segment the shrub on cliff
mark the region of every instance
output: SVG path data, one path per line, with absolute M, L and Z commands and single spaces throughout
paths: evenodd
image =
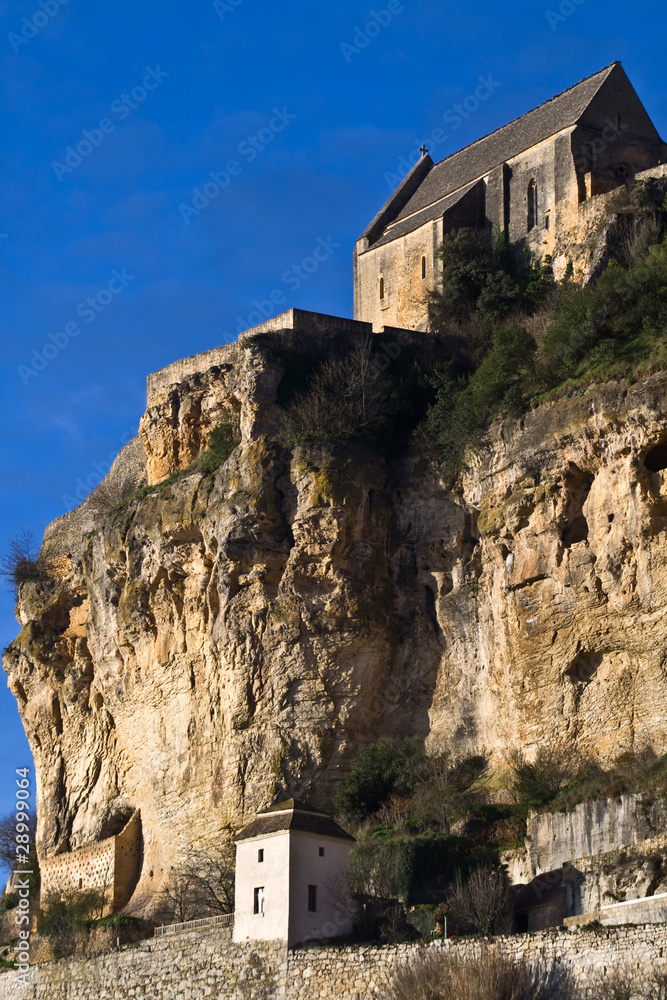
M 419 432 L 420 441 L 441 456 L 443 474 L 450 476 L 456 472 L 464 450 L 483 429 L 488 419 L 500 411 L 516 415 L 522 411 L 525 392 L 524 382 L 531 368 L 537 345 L 533 337 L 520 325 L 514 324 L 500 329 L 493 335 L 490 349 L 473 374 L 468 377 L 457 371 L 452 364 L 438 368 L 431 379 L 437 396 L 429 409 Z
M 280 434 L 290 443 L 311 440 L 331 441 L 372 437 L 379 428 L 385 416 L 390 388 L 384 378 L 384 368 L 374 351 L 372 341 L 369 337 L 365 343 L 353 347 L 346 356 L 323 361 L 309 378 L 307 391 L 298 394 L 283 413 L 280 423 Z
M 538 752 L 533 762 L 527 762 L 519 752 L 511 757 L 510 764 L 513 776 L 513 789 L 520 812 L 525 816 L 532 810 L 538 810 L 554 801 L 560 790 L 580 774 L 588 762 L 578 759 L 565 750 L 542 748 Z
M 223 421 L 211 430 L 208 438 L 207 447 L 192 463 L 192 467 L 207 474 L 215 472 L 223 462 L 227 460 L 241 439 L 237 426 L 231 421 Z
M 596 282 L 582 287 L 571 285 L 562 288 L 560 303 L 546 336 L 539 360 L 538 376 L 545 386 L 555 385 L 569 377 L 596 373 L 596 369 L 628 374 L 639 360 L 645 359 L 650 366 L 651 353 L 667 335 L 667 242 L 663 241 L 638 252 L 629 267 L 612 260 Z
M 544 300 L 552 284 L 551 269 L 537 262 L 528 250 L 511 246 L 505 234 L 498 229 L 491 231 L 463 228 L 445 235 L 439 251 L 442 268 L 442 285 L 432 296 L 430 314 L 431 326 L 433 330 L 446 329 L 449 320 L 467 320 L 477 316 L 501 321 L 517 311 L 532 313 Z
M 424 751 L 418 739 L 409 739 L 397 744 L 382 740 L 360 749 L 353 762 L 351 770 L 335 800 L 336 809 L 347 818 L 359 821 L 376 812 L 379 807 L 391 794 L 404 795 L 409 794 L 414 790 L 424 758 Z
M 10 541 L 9 551 L 5 555 L 0 562 L 0 573 L 10 584 L 16 592 L 22 583 L 40 579 L 42 575 L 38 559 L 34 533 L 28 529 L 22 529 L 18 536 Z
M 616 377 L 630 377 L 667 367 L 667 242 L 664 216 L 651 205 L 647 214 L 626 231 L 624 247 L 596 281 L 582 287 L 566 279 L 552 294 L 547 273 L 525 256 L 516 278 L 523 291 L 515 300 L 499 294 L 507 271 L 501 252 L 493 249 L 491 237 L 463 230 L 449 236 L 443 245 L 444 274 L 442 290 L 433 297 L 434 330 L 448 330 L 466 343 L 462 357 L 455 352 L 448 365 L 436 366 L 430 377 L 436 395 L 416 435 L 423 448 L 438 456 L 444 477 L 451 480 L 459 469 L 463 452 L 498 414 L 518 416 L 532 400 L 572 379 L 587 381 Z M 511 313 L 510 302 L 514 300 L 519 321 L 503 326 L 502 316 Z M 539 335 L 536 341 L 526 324 Z
M 446 751 L 427 755 L 419 739 L 413 738 L 397 743 L 381 741 L 360 749 L 354 759 L 350 773 L 337 794 L 335 802 L 337 809 L 345 818 L 360 822 L 374 816 L 389 829 L 412 827 L 414 831 L 434 828 L 439 832 L 449 833 L 452 820 L 473 806 L 483 805 L 486 801 L 483 791 L 473 792 L 473 787 L 486 769 L 487 761 L 483 755 L 453 755 Z

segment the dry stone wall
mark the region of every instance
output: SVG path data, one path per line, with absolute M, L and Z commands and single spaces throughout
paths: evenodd
M 0 975 L 0 1000 L 128 1000 L 199 1000 L 206 997 L 217 1000 L 362 1000 L 368 997 L 381 998 L 397 966 L 418 956 L 425 946 L 417 944 L 376 947 L 314 948 L 287 952 L 282 944 L 270 942 L 244 946 L 233 946 L 228 928 L 212 928 L 144 942 L 89 959 L 62 960 L 33 967 L 28 985 L 21 985 L 13 971 Z M 569 970 L 582 988 L 620 965 L 642 973 L 662 965 L 667 951 L 667 924 L 606 928 L 596 932 L 575 930 L 542 932 L 496 940 L 497 946 L 512 956 Z M 433 944 L 431 948 L 455 948 L 471 958 L 488 944 L 468 940 Z

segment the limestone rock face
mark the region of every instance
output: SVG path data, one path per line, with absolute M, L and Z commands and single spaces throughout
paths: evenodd
M 630 387 L 614 383 L 533 410 L 519 423 L 494 425 L 453 492 L 442 485 L 434 469 L 416 454 L 388 461 L 364 446 L 278 448 L 270 436 L 282 366 L 253 344 L 232 350 L 224 362 L 168 385 L 150 399 L 139 437 L 124 449 L 103 485 L 81 507 L 48 526 L 42 549 L 43 580 L 22 585 L 18 612 L 23 629 L 3 660 L 36 759 L 40 854 L 50 856 L 117 834 L 137 807 L 142 816 L 143 865 L 134 908 L 145 909 L 170 867 L 193 845 L 211 845 L 283 790 L 326 806 L 355 749 L 382 736 L 423 735 L 430 745 L 486 749 L 499 757 L 506 751 L 561 743 L 608 758 L 650 742 L 659 752 L 667 749 L 667 547 L 667 375 L 656 375 Z M 236 414 L 243 440 L 213 476 L 194 471 L 118 506 L 108 503 L 114 482 L 156 483 L 188 465 L 222 414 Z

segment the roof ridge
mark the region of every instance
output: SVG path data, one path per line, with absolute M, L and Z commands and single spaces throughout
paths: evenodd
M 447 162 L 451 158 L 485 140 L 536 111 L 563 97 L 568 93 L 597 76 L 609 71 L 614 67 L 621 64 L 620 60 L 614 60 L 611 64 L 588 76 L 536 106 L 483 136 L 454 151 L 440 161 L 434 164 L 436 168 Z

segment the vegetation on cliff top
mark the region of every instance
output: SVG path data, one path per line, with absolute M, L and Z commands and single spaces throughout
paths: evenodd
M 281 413 L 275 433 L 289 446 L 302 441 L 362 441 L 389 455 L 415 441 L 426 454 L 437 460 L 446 479 L 455 476 L 465 450 L 497 415 L 517 416 L 555 391 L 576 391 L 577 387 L 611 378 L 635 378 L 667 367 L 667 182 L 650 181 L 618 194 L 611 207 L 615 221 L 608 232 L 612 258 L 597 280 L 581 287 L 567 277 L 556 286 L 549 258 L 539 265 L 525 248 L 511 247 L 502 233 L 463 229 L 446 235 L 440 250 L 443 269 L 442 286 L 433 294 L 430 306 L 431 337 L 420 339 L 418 345 L 394 336 L 377 334 L 363 343 L 342 334 L 323 345 L 288 331 L 262 334 L 252 339 L 284 361 L 285 372 L 277 393 Z

